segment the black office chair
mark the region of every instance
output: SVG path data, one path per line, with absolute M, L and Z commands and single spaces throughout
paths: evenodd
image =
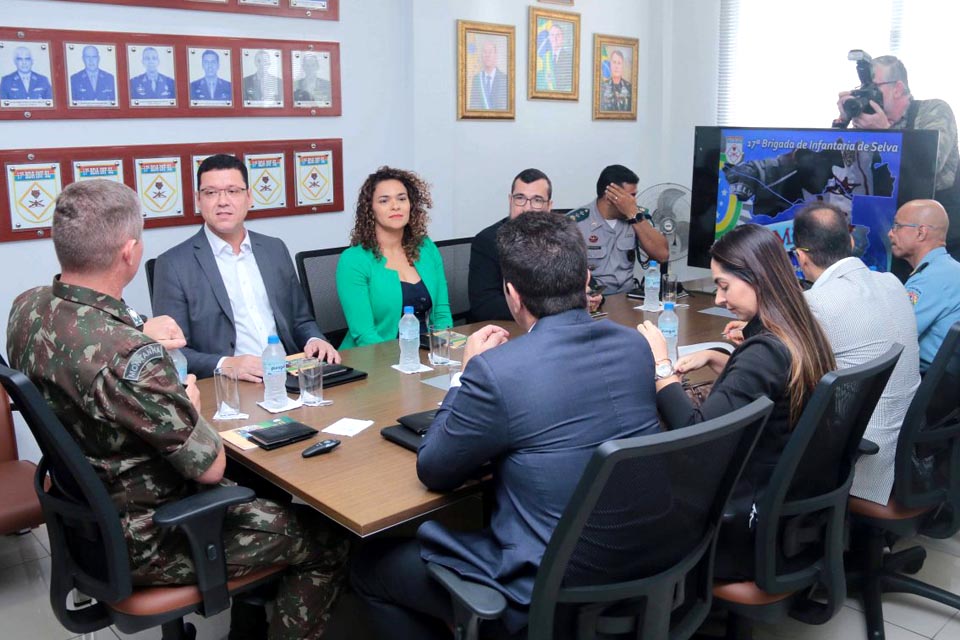
M 197 585 L 177 586 L 133 587 L 126 544 L 118 513 L 105 488 L 80 449 L 32 383 L 22 373 L 0 365 L 0 384 L 14 400 L 44 453 L 33 482 L 48 528 L 52 564 L 50 588 L 51 606 L 59 622 L 72 633 L 86 634 L 113 624 L 126 634 L 161 625 L 164 640 L 195 637 L 193 627 L 183 622 L 183 616 L 196 611 L 208 617 L 228 608 L 231 596 L 271 581 L 285 567 L 278 565 L 265 567 L 241 578 L 227 580 L 221 533 L 226 510 L 230 505 L 248 502 L 254 498 L 252 490 L 238 486 L 218 487 L 161 507 L 155 512 L 154 523 L 163 528 L 180 527 L 188 539 L 196 569 Z M 97 601 L 80 609 L 68 609 L 67 599 L 73 588 Z
M 473 237 L 452 239 L 435 242 L 442 257 L 445 276 L 447 283 L 450 309 L 454 324 L 463 324 L 468 316 L 470 305 L 468 289 L 469 267 L 471 248 Z
M 753 621 L 777 622 L 788 616 L 809 624 L 823 624 L 830 620 L 844 603 L 846 592 L 843 564 L 847 502 L 857 459 L 861 453 L 877 453 L 877 445 L 862 440 L 863 434 L 902 350 L 902 345 L 894 344 L 886 353 L 862 365 L 826 374 L 817 385 L 774 469 L 767 487 L 756 504 L 758 514 L 755 535 L 755 581 L 718 583 L 713 590 L 716 605 L 729 611 L 726 637 L 738 640 L 751 638 Z M 798 477 L 803 479 L 803 486 L 794 482 Z
M 690 638 L 710 609 L 715 537 L 724 505 L 774 404 L 764 397 L 726 416 L 676 431 L 603 443 L 593 454 L 544 553 L 533 590 L 527 637 L 532 640 L 626 636 L 650 640 Z M 456 639 L 473 640 L 477 637 L 479 619 L 498 619 L 507 605 L 500 591 L 467 581 L 444 567 L 431 563 L 427 569 L 453 596 Z
M 897 592 L 915 594 L 960 609 L 960 596 L 904 575 L 916 573 L 922 568 L 926 555 L 924 547 L 916 546 L 896 552 L 885 552 L 884 548 L 892 545 L 896 539 L 922 534 L 933 538 L 949 538 L 960 529 L 960 323 L 956 323 L 951 328 L 924 377 L 904 418 L 897 445 L 893 494 L 886 506 L 857 498 L 849 499 L 852 524 L 850 572 L 847 579 L 860 591 L 870 640 L 882 640 L 884 636 L 882 594 Z
M 298 252 L 295 257 L 298 275 L 313 316 L 329 342 L 335 347 L 339 347 L 347 332 L 347 323 L 340 302 L 336 284 L 336 271 L 341 253 L 348 247 L 335 248 Z

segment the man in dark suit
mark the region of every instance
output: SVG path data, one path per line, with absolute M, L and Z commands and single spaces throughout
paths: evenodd
M 470 305 L 470 322 L 494 320 L 511 320 L 512 316 L 506 302 L 503 287 L 503 280 L 496 243 L 497 233 L 504 223 L 527 211 L 550 211 L 552 204 L 552 183 L 546 174 L 536 168 L 529 168 L 519 173 L 513 180 L 509 197 L 509 215 L 478 233 L 472 242 L 468 276 L 468 293 Z
M 114 76 L 100 68 L 100 57 L 98 47 L 91 45 L 86 45 L 82 51 L 82 57 L 84 64 L 84 69 L 70 76 L 70 82 L 71 100 L 77 102 L 95 101 L 100 102 L 116 102 L 116 84 Z
M 513 635 L 525 626 L 536 573 L 547 544 L 591 454 L 599 444 L 612 439 L 656 433 L 659 429 L 655 406 L 654 363 L 650 349 L 634 330 L 603 320 L 594 322 L 586 312 L 585 286 L 589 277 L 584 240 L 573 222 L 547 211 L 525 213 L 503 224 L 497 236 L 507 304 L 522 333 L 507 343 L 507 331 L 491 324 L 470 336 L 464 351 L 462 376 L 457 374 L 419 450 L 417 467 L 420 480 L 431 490 L 453 490 L 492 462 L 494 503 L 490 526 L 479 532 L 450 532 L 432 521 L 420 526 L 417 541 L 382 541 L 362 549 L 354 565 L 352 579 L 356 591 L 369 607 L 376 637 L 415 638 L 448 638 L 453 609 L 448 594 L 427 576 L 425 561 L 435 562 L 501 591 L 509 603 L 501 629 Z
M 270 73 L 271 63 L 271 54 L 265 50 L 259 50 L 255 56 L 256 72 L 243 78 L 243 92 L 244 100 L 257 102 L 261 101 L 282 102 L 282 83 L 279 77 Z
M 218 53 L 209 49 L 202 52 L 201 61 L 204 72 L 204 76 L 190 83 L 190 99 L 200 101 L 227 101 L 232 100 L 232 84 L 218 76 L 220 62 Z
M 488 40 L 482 45 L 481 52 L 482 70 L 474 75 L 471 85 L 470 101 L 469 108 L 476 110 L 507 110 L 507 74 L 497 69 L 497 50 L 495 42 Z
M 287 353 L 303 353 L 333 362 L 340 362 L 339 354 L 325 339 L 310 312 L 287 250 L 282 240 L 247 231 L 243 224 L 251 202 L 246 166 L 234 156 L 218 154 L 204 160 L 197 172 L 198 202 L 205 224 L 197 234 L 160 255 L 155 266 L 153 304 L 154 313 L 172 316 L 183 330 L 188 345 L 182 350 L 187 359 L 189 371 L 200 377 L 210 377 L 216 367 L 231 367 L 238 379 L 260 382 L 263 376 L 261 355 L 270 334 L 278 335 Z

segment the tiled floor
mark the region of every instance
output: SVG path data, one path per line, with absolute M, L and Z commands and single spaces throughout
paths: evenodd
M 61 626 L 52 615 L 49 604 L 49 585 L 50 563 L 46 530 L 42 527 L 26 535 L 0 537 L 0 637 L 13 639 L 64 640 L 79 638 L 94 640 L 116 640 L 120 638 L 159 638 L 159 629 L 128 636 L 111 628 L 83 636 L 72 634 Z M 883 597 L 887 640 L 960 640 L 960 615 L 957 611 L 920 598 L 896 594 Z M 836 617 L 827 624 L 819 627 L 809 626 L 791 620 L 775 626 L 768 625 L 759 627 L 755 635 L 758 640 L 805 640 L 866 639 L 865 626 L 858 601 L 851 599 Z M 927 560 L 919 578 L 955 593 L 960 593 L 960 534 L 951 540 L 922 540 L 928 551 Z M 229 612 L 208 619 L 191 616 L 191 621 L 198 627 L 198 637 L 204 640 L 226 638 L 229 628 Z M 363 640 L 358 634 L 347 633 L 339 635 Z

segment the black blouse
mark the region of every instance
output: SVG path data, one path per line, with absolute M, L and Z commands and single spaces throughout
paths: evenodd
M 422 279 L 414 284 L 401 281 L 402 295 L 402 307 L 412 306 L 414 309 L 414 314 L 420 322 L 420 333 L 423 334 L 427 332 L 427 321 L 432 305 L 432 299 L 427 288 Z

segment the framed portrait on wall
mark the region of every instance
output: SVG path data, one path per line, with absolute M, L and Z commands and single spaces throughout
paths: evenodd
M 129 78 L 130 98 L 131 107 L 173 107 L 177 106 L 176 79 L 173 45 L 149 45 L 133 44 L 127 46 L 127 65 Z
M 458 70 L 457 119 L 515 119 L 515 30 L 513 26 L 459 20 L 457 24 L 458 32 Z
M 293 81 L 293 101 L 294 107 L 302 108 L 319 107 L 328 107 L 332 106 L 331 59 L 330 53 L 326 51 L 310 51 L 294 50 L 291 54 L 291 69 Z
M 229 107 L 233 105 L 232 59 L 231 50 L 213 47 L 188 47 L 187 52 L 189 87 L 189 103 L 191 107 Z
M 593 119 L 637 120 L 638 39 L 596 34 L 594 40 L 593 93 Z
M 242 49 L 242 76 L 243 107 L 262 108 L 283 108 L 284 102 L 282 52 L 280 49 Z
M 570 6 L 574 6 L 574 0 L 537 0 L 542 3 L 562 5 Z
M 528 75 L 528 98 L 536 98 L 575 101 L 579 99 L 579 67 L 580 15 L 574 13 L 553 11 L 531 6 L 529 10 Z
M 66 42 L 64 46 L 69 90 L 69 106 L 78 108 L 103 107 L 114 108 L 118 107 L 117 66 L 117 47 L 113 44 L 85 43 L 81 42 Z
M 0 40 L 0 108 L 42 108 L 54 106 L 54 91 L 51 81 L 51 62 L 49 42 L 13 40 Z

